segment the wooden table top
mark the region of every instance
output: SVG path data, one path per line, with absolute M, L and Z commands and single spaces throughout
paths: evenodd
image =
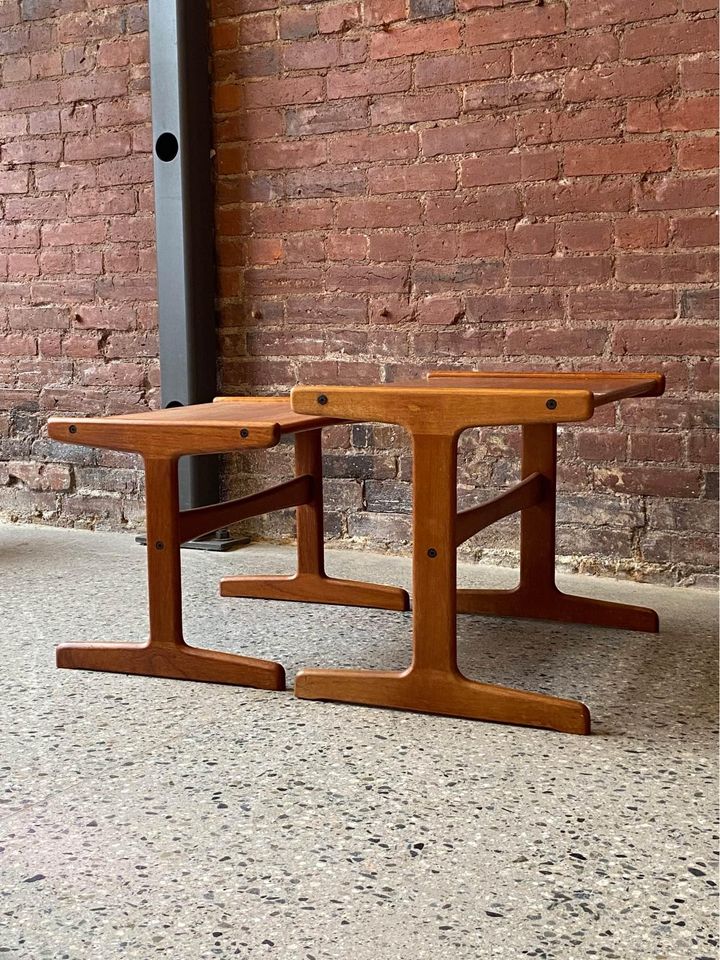
M 594 407 L 629 397 L 660 395 L 664 389 L 664 377 L 658 373 L 572 372 L 520 372 L 516 373 L 460 371 L 441 371 L 429 374 L 428 386 L 442 386 L 473 387 L 478 389 L 524 391 L 538 389 L 558 393 L 564 390 L 587 390 L 592 393 Z
M 657 396 L 664 391 L 664 379 L 661 374 L 575 372 L 569 373 L 531 373 L 439 371 L 430 375 L 427 381 L 356 386 L 306 385 L 295 387 L 291 393 L 292 409 L 305 414 L 320 413 L 346 420 L 392 423 L 404 426 L 412 432 L 445 433 L 485 425 L 519 425 L 535 423 L 558 423 L 588 420 L 598 405 L 630 397 Z
M 55 440 L 143 453 L 147 455 L 216 453 L 246 448 L 267 447 L 276 444 L 283 434 L 300 432 L 337 423 L 337 418 L 296 413 L 292 409 L 289 397 L 219 397 L 214 403 L 200 404 L 105 417 L 49 418 L 48 433 Z

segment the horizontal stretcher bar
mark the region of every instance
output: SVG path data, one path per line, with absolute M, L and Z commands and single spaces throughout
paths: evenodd
M 258 493 L 223 503 L 219 503 L 180 512 L 178 521 L 179 537 L 181 542 L 191 540 L 236 522 L 273 511 L 300 506 L 312 502 L 315 482 L 311 475 L 303 475 Z
M 499 496 L 476 507 L 460 512 L 457 517 L 456 526 L 456 545 L 459 546 L 481 530 L 507 516 L 540 503 L 545 496 L 545 480 L 541 473 L 534 473 Z

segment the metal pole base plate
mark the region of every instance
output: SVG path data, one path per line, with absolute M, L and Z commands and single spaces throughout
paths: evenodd
M 210 534 L 181 544 L 181 549 L 190 549 L 214 552 L 224 552 L 248 545 L 251 541 L 250 537 L 244 536 L 232 536 L 227 529 L 223 529 Z M 145 533 L 135 537 L 136 542 L 144 546 L 148 543 Z

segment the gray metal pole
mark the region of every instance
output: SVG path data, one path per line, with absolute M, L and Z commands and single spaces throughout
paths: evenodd
M 161 388 L 163 407 L 206 402 L 215 396 L 217 381 L 217 366 L 214 303 L 214 263 L 211 112 L 209 69 L 209 21 L 206 0 L 149 0 L 149 17 L 159 317 Z M 182 458 L 180 465 L 180 498 L 182 509 L 217 501 L 219 492 L 218 457 Z

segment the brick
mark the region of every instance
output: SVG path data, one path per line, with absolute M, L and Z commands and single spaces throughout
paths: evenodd
M 618 97 L 636 98 L 657 96 L 672 88 L 676 79 L 676 68 L 673 64 L 648 63 L 646 64 L 606 64 L 590 70 L 570 70 L 566 76 L 564 92 L 567 100 L 577 102 L 583 101 L 612 99 Z
M 680 85 L 685 92 L 695 92 L 709 90 L 717 90 L 718 86 L 719 69 L 718 58 L 709 56 L 698 56 L 680 61 Z
M 339 131 L 360 129 L 367 126 L 367 99 L 353 99 L 309 107 L 296 108 L 286 111 L 286 121 L 287 133 L 291 136 L 303 136 L 325 134 Z
M 365 172 L 352 167 L 333 168 L 324 165 L 320 167 L 288 174 L 286 178 L 286 191 L 289 196 L 300 198 L 347 196 L 365 194 L 367 189 L 367 177 Z
M 239 31 L 237 23 L 225 21 L 220 21 L 211 25 L 211 42 L 213 51 L 230 50 L 237 49 L 239 42 Z
M 508 8 L 490 13 L 478 14 L 468 20 L 465 35 L 465 44 L 470 46 L 528 39 L 563 33 L 565 26 L 565 6 L 561 3 L 551 3 L 544 6 L 516 9 Z
M 352 292 L 400 292 L 408 287 L 408 279 L 407 268 L 397 265 L 337 265 L 333 264 L 328 267 L 326 282 L 328 291 L 337 290 Z
M 363 4 L 364 16 L 365 23 L 372 26 L 383 25 L 406 19 L 405 0 L 366 0 Z
M 693 217 L 678 217 L 674 223 L 673 240 L 675 246 L 682 247 L 712 247 L 717 244 L 718 236 L 718 219 L 717 214 L 707 216 Z
M 247 169 L 254 170 L 283 169 L 316 166 L 325 162 L 326 158 L 326 143 L 321 140 L 307 140 L 299 142 L 283 142 L 251 144 L 247 154 Z
M 511 291 L 509 292 L 475 296 L 467 299 L 467 316 L 470 321 L 494 322 L 501 321 L 557 320 L 561 319 L 563 312 L 562 300 L 557 292 L 527 292 Z
M 418 59 L 415 68 L 415 86 L 419 89 L 430 87 L 493 79 L 510 76 L 511 68 L 510 51 L 498 49 L 490 49 L 469 53 L 458 54 Z
M 418 192 L 455 189 L 457 179 L 456 164 L 448 162 L 426 162 L 407 165 L 399 165 L 383 168 L 375 168 L 370 171 L 368 181 L 371 194 Z
M 61 128 L 60 117 L 60 112 L 54 108 L 42 110 L 34 111 L 28 115 L 28 133 L 39 135 L 53 133 L 59 133 Z
M 616 107 L 603 106 L 599 107 L 572 107 L 553 117 L 552 127 L 553 131 L 552 139 L 559 141 L 579 141 L 602 138 L 607 139 L 615 137 L 622 131 L 622 115 L 620 110 Z
M 60 99 L 65 102 L 88 100 L 92 101 L 102 98 L 108 98 L 124 96 L 128 91 L 128 80 L 127 73 L 123 71 L 113 72 L 108 71 L 85 76 L 69 77 L 63 78 L 60 82 Z
M 0 248 L 7 250 L 9 249 L 28 248 L 33 249 L 39 247 L 40 243 L 39 229 L 37 225 L 27 224 L 4 224 L 0 223 Z
M 660 433 L 645 434 L 631 433 L 629 437 L 629 460 L 644 462 L 653 461 L 660 463 L 678 461 L 682 460 L 682 445 L 681 440 L 678 436 Z
M 464 308 L 462 299 L 455 296 L 439 296 L 435 297 L 426 297 L 417 304 L 416 312 L 417 323 L 447 326 L 454 324 L 464 316 Z
M 509 356 L 556 356 L 561 352 L 564 357 L 572 357 L 597 356 L 603 353 L 608 336 L 608 330 L 596 327 L 583 329 L 551 328 L 544 327 L 539 329 L 521 329 L 510 331 L 505 340 L 505 353 Z
M 57 103 L 59 91 L 57 82 L 49 80 L 40 80 L 19 85 L 7 85 L 0 89 L 0 111 L 22 110 L 28 107 Z
M 640 27 L 626 31 L 623 37 L 621 55 L 628 59 L 638 59 L 650 57 L 670 56 L 681 53 L 685 54 L 700 53 L 714 50 L 717 33 L 717 21 L 709 20 L 667 22 L 660 24 Z
M 557 99 L 560 93 L 559 82 L 553 78 L 527 80 L 523 79 L 502 81 L 497 83 L 470 84 L 465 91 L 464 111 L 468 113 L 484 110 L 521 107 L 534 103 Z
M 678 169 L 683 170 L 698 170 L 714 168 L 718 166 L 718 137 L 705 137 L 681 142 L 678 146 Z
M 368 253 L 368 237 L 363 234 L 330 234 L 326 241 L 326 253 L 327 259 L 345 261 L 362 260 L 366 258 Z
M 32 490 L 57 492 L 71 489 L 72 478 L 71 471 L 68 466 L 60 464 L 53 464 L 8 462 L 7 467 L 9 477 Z
M 569 12 L 568 26 L 574 29 L 580 29 L 622 23 L 629 23 L 674 15 L 678 9 L 677 0 L 637 0 L 629 5 L 623 0 L 602 0 L 598 3 L 593 0 L 574 0 Z
M 496 288 L 504 286 L 506 282 L 506 272 L 502 262 L 485 261 L 476 263 L 468 262 L 453 264 L 415 264 L 413 268 L 413 285 L 414 291 L 421 294 L 434 293 L 443 293 L 447 291 Z
M 508 230 L 507 240 L 510 251 L 514 254 L 532 254 L 553 253 L 555 245 L 555 224 L 526 224 L 518 223 L 512 230 Z
M 445 154 L 456 154 L 473 153 L 500 147 L 510 147 L 515 145 L 515 126 L 508 120 L 495 118 L 469 123 L 462 123 L 426 129 L 421 132 L 421 151 L 427 158 Z
M 458 193 L 450 197 L 430 198 L 427 203 L 426 221 L 431 224 L 446 223 L 470 223 L 480 221 L 508 220 L 519 216 L 521 211 L 520 201 L 516 190 L 508 187 L 491 187 L 480 191 L 467 194 Z
M 566 183 L 541 183 L 531 184 L 525 188 L 525 213 L 534 216 L 558 216 L 568 214 L 603 212 L 625 212 L 630 209 L 632 189 L 629 183 L 582 180 L 578 182 Z
M 329 71 L 327 78 L 327 95 L 330 100 L 350 97 L 358 97 L 376 94 L 399 92 L 409 90 L 411 82 L 411 67 L 407 64 L 377 64 L 357 69 L 341 69 Z
M 617 38 L 608 33 L 585 36 L 571 36 L 538 41 L 534 43 L 516 47 L 513 52 L 513 61 L 514 73 L 518 76 L 551 70 L 558 70 L 571 67 L 586 66 L 590 67 L 602 62 L 617 60 L 619 49 Z
M 39 276 L 40 271 L 39 264 L 37 255 L 33 253 L 16 253 L 8 255 L 7 266 L 8 273 L 11 278 Z
M 668 219 L 653 217 L 639 217 L 635 216 L 627 219 L 619 219 L 615 221 L 615 235 L 617 245 L 622 248 L 643 250 L 666 246 L 670 236 L 670 227 Z
M 628 132 L 649 133 L 667 131 L 683 131 L 714 129 L 719 105 L 717 97 L 696 97 L 668 102 L 656 101 L 641 101 L 627 104 L 627 128 Z
M 28 172 L 20 170 L 0 170 L 0 194 L 7 196 L 10 194 L 26 194 L 28 191 Z
M 630 283 L 672 283 L 695 282 L 712 282 L 717 276 L 717 257 L 708 253 L 665 253 L 633 254 L 618 254 L 616 262 L 616 275 L 619 280 Z
M 568 257 L 539 257 L 515 260 L 510 263 L 510 284 L 521 286 L 574 286 L 587 283 L 601 283 L 607 281 L 610 276 L 612 263 L 609 257 Z
M 463 161 L 461 165 L 462 182 L 464 186 L 478 186 L 526 181 L 552 180 L 558 176 L 558 162 L 557 155 L 551 151 L 527 152 L 508 154 L 490 154 L 480 159 L 468 159 Z
M 717 206 L 717 184 L 715 178 L 683 178 L 667 177 L 660 180 L 644 183 L 640 189 L 637 202 L 639 210 L 670 210 Z
M 460 97 L 456 90 L 430 95 L 415 95 L 378 97 L 371 107 L 371 121 L 373 125 L 383 125 L 397 123 L 411 123 L 427 120 L 447 119 L 457 117 L 460 111 Z
M 717 349 L 717 332 L 713 327 L 691 326 L 677 326 L 640 328 L 639 327 L 619 328 L 614 335 L 614 346 L 620 356 L 626 355 L 659 357 L 664 356 L 695 356 L 714 357 Z
M 334 138 L 329 142 L 329 159 L 335 163 L 344 163 L 356 161 L 375 161 L 412 159 L 418 155 L 418 135 L 413 132 L 400 132 L 380 134 L 360 133 Z
M 314 76 L 285 79 L 265 78 L 261 80 L 249 80 L 244 89 L 244 105 L 249 108 L 318 102 L 323 99 L 323 83 L 321 78 Z
M 716 319 L 718 314 L 718 292 L 714 289 L 685 290 L 681 296 L 680 309 L 680 314 L 683 318 L 706 319 Z
M 127 156 L 131 151 L 131 142 L 129 132 L 116 132 L 97 135 L 90 135 L 86 134 L 81 137 L 75 137 L 69 136 L 65 138 L 64 157 L 65 161 L 80 160 L 87 160 Z
M 598 473 L 596 479 L 599 484 L 620 493 L 634 493 L 646 496 L 682 497 L 694 498 L 698 496 L 701 490 L 701 476 L 699 470 L 667 467 L 661 468 L 655 467 L 624 467 L 617 471 Z
M 316 39 L 302 42 L 287 44 L 283 45 L 282 54 L 284 67 L 288 70 L 321 69 L 338 63 L 340 55 L 340 43 L 335 39 Z
M 466 230 L 457 234 L 458 250 L 458 257 L 476 259 L 495 257 L 503 257 L 506 251 L 506 232 L 504 228 L 494 229 Z
M 672 319 L 676 314 L 676 302 L 674 292 L 668 290 L 654 291 L 620 289 L 616 290 L 603 289 L 601 290 L 578 290 L 569 292 L 568 307 L 570 318 L 581 320 L 592 318 L 599 318 L 609 321 L 624 321 L 630 318 L 634 320 L 651 320 Z
M 372 35 L 370 45 L 370 57 L 379 60 L 416 54 L 426 54 L 460 47 L 460 25 L 458 21 L 448 20 L 440 24 L 437 23 L 395 27 Z
M 332 221 L 333 211 L 331 203 L 326 200 L 317 200 L 292 203 L 285 203 L 281 207 L 261 206 L 253 210 L 250 220 L 253 230 L 262 233 L 282 233 L 327 228 Z
M 294 39 L 312 36 L 318 32 L 317 18 L 314 10 L 306 8 L 291 8 L 280 11 L 279 20 L 279 35 L 281 39 Z
M 421 206 L 419 201 L 415 199 L 357 199 L 338 203 L 336 218 L 336 224 L 338 228 L 383 227 L 398 227 L 419 224 L 421 216 Z
M 662 172 L 670 169 L 672 165 L 672 157 L 670 145 L 667 141 L 643 141 L 639 142 L 596 145 L 566 146 L 564 158 L 564 171 L 567 176 L 583 176 L 613 174 L 626 174 L 656 172 Z
M 612 226 L 610 222 L 604 221 L 577 221 L 560 223 L 557 227 L 557 233 L 558 249 L 574 252 L 601 252 L 609 249 L 612 243 Z
M 435 18 L 449 15 L 455 12 L 455 0 L 409 0 L 409 11 L 411 19 Z
M 362 17 L 361 5 L 353 0 L 347 2 L 336 3 L 322 8 L 318 11 L 318 28 L 321 33 L 342 33 L 356 25 L 361 21 Z
M 385 231 L 372 233 L 369 238 L 368 251 L 368 257 L 371 261 L 378 262 L 411 261 L 413 256 L 413 239 L 404 231 Z
M 4 333 L 0 340 L 0 356 L 34 357 L 37 353 L 37 338 L 25 333 Z
M 87 216 L 133 214 L 136 210 L 136 199 L 134 189 L 127 187 L 108 188 L 101 190 L 82 190 L 74 192 L 70 195 L 67 205 L 67 212 L 69 216 Z
M 238 23 L 239 33 L 239 43 L 244 46 L 269 42 L 277 39 L 277 22 L 274 14 L 262 14 L 251 17 L 242 17 Z
M 2 146 L 2 162 L 10 164 L 24 164 L 53 163 L 60 160 L 62 153 L 62 141 L 55 139 L 45 138 L 41 139 L 27 139 L 9 142 Z

